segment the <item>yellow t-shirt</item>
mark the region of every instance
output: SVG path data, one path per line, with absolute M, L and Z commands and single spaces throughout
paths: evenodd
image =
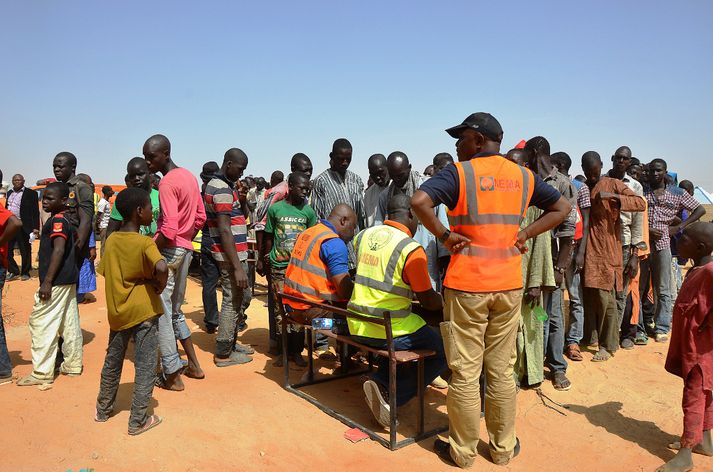
M 101 259 L 98 271 L 105 278 L 105 291 L 110 329 L 116 331 L 127 329 L 164 312 L 160 296 L 156 292 L 154 286 L 150 284 L 156 263 L 164 258 L 151 238 L 138 233 L 114 231 L 107 240 L 104 254 Z

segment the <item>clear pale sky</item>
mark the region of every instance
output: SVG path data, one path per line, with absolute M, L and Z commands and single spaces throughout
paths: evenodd
M 205 160 L 221 161 L 226 148 L 241 147 L 251 159 L 247 173 L 268 176 L 273 169 L 289 170 L 289 158 L 297 151 L 311 156 L 317 173 L 326 168 L 332 140 L 346 136 L 354 146 L 353 170 L 366 177 L 366 160 L 370 154 L 404 150 L 420 172 L 438 151 L 454 152 L 454 141 L 443 130 L 475 111 L 488 111 L 498 118 L 505 131 L 503 153 L 521 139 L 543 134 L 555 151 L 567 151 L 574 160 L 573 173 L 578 173 L 580 156 L 589 149 L 601 153 L 607 170 L 615 148 L 627 144 L 643 162 L 660 156 L 682 177 L 713 190 L 711 143 L 713 131 L 713 1 L 506 2 L 460 1 L 261 2 L 39 1 L 4 1 L 0 10 L 0 165 L 6 180 L 19 171 L 30 182 L 52 175 L 51 160 L 58 151 L 69 150 L 79 158 L 78 172 L 90 173 L 96 182 L 122 183 L 127 160 L 140 154 L 145 138 L 163 132 L 172 140 L 174 161 L 197 174 Z

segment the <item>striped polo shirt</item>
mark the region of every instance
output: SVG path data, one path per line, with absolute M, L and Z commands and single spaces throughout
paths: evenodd
M 219 233 L 217 217 L 221 215 L 230 215 L 231 229 L 237 253 L 240 261 L 246 261 L 248 254 L 246 220 L 241 208 L 238 197 L 238 193 L 233 184 L 227 180 L 223 175 L 218 173 L 208 183 L 204 192 L 204 199 L 208 231 L 212 240 L 211 251 L 216 261 L 226 261 Z

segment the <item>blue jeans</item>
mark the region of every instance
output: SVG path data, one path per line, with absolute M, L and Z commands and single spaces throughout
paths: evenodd
M 654 334 L 666 334 L 670 332 L 673 303 L 673 299 L 671 291 L 671 249 L 653 250 L 647 259 L 641 260 L 640 267 L 641 272 L 640 281 L 640 295 L 645 312 L 647 307 L 647 295 L 650 282 L 654 290 L 655 310 L 653 314 L 655 325 Z M 640 333 L 646 333 L 645 323 L 652 321 L 650 312 L 640 317 L 639 328 Z
M 7 377 L 12 375 L 12 364 L 9 356 L 2 317 L 2 300 L 0 299 L 0 377 Z M 6 274 L 6 269 L 0 265 L 0 297 L 4 286 Z
M 192 257 L 192 252 L 184 248 L 174 247 L 168 247 L 161 251 L 167 263 L 169 269 L 168 280 L 165 288 L 161 295 L 164 312 L 159 319 L 159 346 L 163 375 L 170 375 L 183 368 L 176 345 L 176 339 L 185 339 L 190 337 L 190 331 L 187 326 L 181 307 L 184 298 L 188 271 Z
M 574 344 L 578 344 L 582 341 L 583 333 L 584 314 L 583 307 L 583 287 L 581 281 L 581 273 L 576 271 L 575 263 L 571 263 L 565 274 L 565 281 L 569 297 L 569 320 L 570 324 L 566 336 L 566 345 Z
M 217 289 L 220 273 L 218 264 L 213 257 L 209 244 L 202 244 L 201 249 L 201 262 L 202 298 L 204 313 L 204 323 L 206 328 L 218 328 L 219 320 L 217 297 Z M 205 235 L 203 242 L 205 243 Z
M 555 290 L 543 292 L 543 297 L 544 307 L 548 315 L 548 319 L 544 324 L 544 343 L 545 363 L 553 373 L 566 371 L 568 365 L 564 357 L 564 328 L 562 304 L 563 304 L 563 292 L 562 285 Z
M 397 337 L 393 339 L 395 350 L 427 349 L 435 351 L 437 355 L 429 357 L 424 360 L 424 386 L 428 385 L 446 369 L 446 358 L 442 340 L 438 332 L 428 326 L 424 326 L 412 334 Z M 399 363 L 397 367 L 396 392 L 396 404 L 401 407 L 418 394 L 417 362 Z M 372 379 L 388 389 L 389 381 L 389 360 L 381 356 L 377 361 L 378 370 L 372 374 Z M 356 340 L 365 345 L 379 349 L 387 349 L 387 344 L 385 339 L 368 338 L 359 336 L 352 336 Z

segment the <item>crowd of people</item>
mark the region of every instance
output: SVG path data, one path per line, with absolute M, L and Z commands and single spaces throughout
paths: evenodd
M 136 377 L 128 432 L 137 435 L 159 424 L 162 418 L 148 411 L 154 385 L 179 392 L 186 387 L 182 378 L 205 379 L 182 309 L 195 237 L 200 233 L 200 261 L 205 331 L 215 335 L 213 361 L 218 368 L 250 363 L 255 349 L 241 341 L 257 272 L 268 284 L 269 351 L 278 367 L 286 361 L 304 369 L 304 325 L 291 321 L 283 333 L 283 317 L 306 323 L 333 313 L 312 303 L 340 306 L 365 318 L 391 315 L 395 350 L 428 349 L 436 353 L 425 361 L 425 384 L 448 389 L 449 438 L 435 441 L 435 453 L 451 464 L 468 468 L 476 457 L 482 396 L 492 462 L 506 465 L 521 449 L 515 430 L 516 389 L 537 387 L 548 377 L 556 390 L 569 391 L 568 362 L 584 361 L 582 346 L 597 346 L 591 362 L 607 362 L 619 349 L 632 350 L 649 342 L 671 343 L 666 368 L 684 379 L 684 431 L 677 456 L 661 470 L 687 470 L 691 451 L 713 453 L 711 396 L 712 336 L 707 316 L 712 309 L 704 288 L 713 278 L 711 224 L 698 222 L 706 211 L 693 197 L 693 184 L 673 179 L 663 158 L 641 162 L 626 145 L 615 150 L 607 173 L 601 155 L 591 150 L 580 157 L 584 176 L 570 177 L 571 157 L 565 152 L 551 152 L 549 141 L 538 135 L 501 155 L 503 129 L 492 115 L 477 112 L 446 132 L 456 140 L 457 159 L 443 151 L 422 174 L 414 170 L 406 153 L 374 154 L 367 160 L 368 185 L 352 168 L 352 144 L 342 137 L 333 142 L 328 169 L 313 178 L 313 161 L 302 152 L 292 156 L 288 178 L 278 169 L 267 179 L 245 175 L 250 159 L 240 148 L 227 149 L 221 162 L 205 162 L 199 179 L 172 160 L 170 141 L 163 135 L 152 136 L 143 144 L 143 156 L 127 161 L 126 188 L 117 195 L 106 185 L 97 199 L 90 177 L 76 173 L 78 159 L 68 151 L 57 154 L 52 163 L 56 181 L 43 189 L 41 207 L 50 215 L 41 226 L 37 193 L 25 187 L 22 175 L 13 176 L 6 209 L 0 209 L 0 245 L 7 260 L 0 282 L 30 279 L 32 239 L 39 238 L 39 286 L 30 318 L 32 372 L 16 382 L 20 386 L 51 384 L 57 376 L 82 374 L 82 342 L 78 306 L 95 287 L 96 239 L 101 249 L 97 271 L 104 279 L 110 333 L 94 418 L 101 423 L 111 417 L 127 346 L 134 340 Z M 381 358 L 374 373 L 363 385 L 365 400 L 378 423 L 389 428 L 388 364 Z M 385 327 L 348 316 L 348 333 L 367 346 L 386 348 Z M 399 365 L 396 405 L 404 405 L 419 393 L 412 365 Z M 0 384 L 13 378 L 4 333 L 0 330 Z M 326 336 L 315 335 L 314 354 L 326 361 L 338 360 Z M 443 314 L 436 327 L 428 324 L 425 312 Z M 13 247 L 19 249 L 21 265 L 15 263 Z M 216 293 L 219 286 L 223 296 L 219 310 Z

